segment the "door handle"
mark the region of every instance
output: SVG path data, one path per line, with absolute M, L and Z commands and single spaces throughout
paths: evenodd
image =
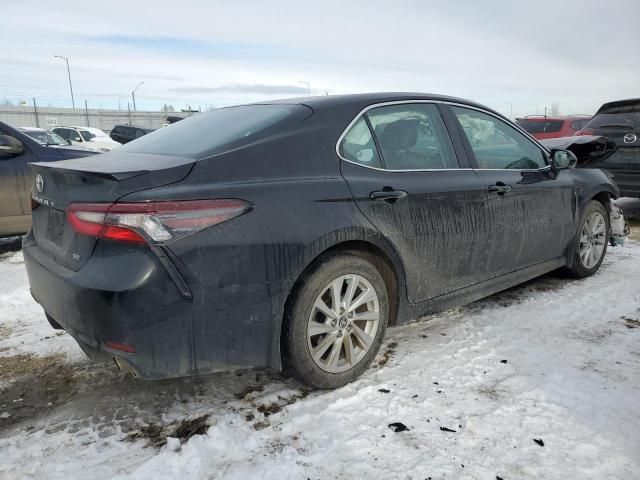
M 406 197 L 408 195 L 406 191 L 389 189 L 385 189 L 381 191 L 374 191 L 370 193 L 370 199 L 373 200 L 383 201 L 386 203 L 391 204 Z
M 498 181 L 495 185 L 492 185 L 488 187 L 488 191 L 492 193 L 495 193 L 501 196 L 509 192 L 513 189 L 511 186 L 507 185 L 502 182 Z

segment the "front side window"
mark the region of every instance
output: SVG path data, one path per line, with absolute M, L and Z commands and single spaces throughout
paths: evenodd
M 91 141 L 91 139 L 95 137 L 95 135 L 88 131 L 84 130 L 78 130 L 78 131 L 82 138 L 85 142 Z
M 545 154 L 537 145 L 524 135 L 503 121 L 497 118 L 479 111 L 460 107 L 452 107 L 455 114 L 466 136 L 477 161 L 479 169 L 538 169 L 546 166 Z
M 382 161 L 386 169 L 393 170 L 415 170 L 446 169 L 459 168 L 450 138 L 436 106 L 432 104 L 415 103 L 377 107 L 370 110 L 366 114 L 369 120 L 381 151 Z

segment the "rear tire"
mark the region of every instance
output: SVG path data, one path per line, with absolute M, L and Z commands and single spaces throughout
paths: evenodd
M 610 229 L 608 212 L 602 203 L 592 199 L 586 206 L 581 216 L 576 235 L 572 266 L 568 269 L 571 276 L 578 278 L 584 278 L 592 275 L 597 272 L 605 256 L 610 235 Z
M 340 387 L 358 378 L 368 367 L 378 352 L 386 330 L 389 314 L 389 296 L 381 273 L 367 260 L 354 254 L 334 253 L 318 260 L 297 283 L 285 313 L 282 338 L 283 364 L 286 372 L 291 374 L 304 383 L 315 388 L 327 389 Z

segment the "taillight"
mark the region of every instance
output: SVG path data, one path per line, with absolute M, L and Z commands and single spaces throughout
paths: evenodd
M 583 129 L 574 133 L 574 136 L 593 135 L 594 135 L 594 131 L 593 130 Z
M 235 199 L 218 199 L 212 200 L 178 201 L 165 201 L 138 203 L 94 204 L 72 204 L 67 207 L 66 214 L 69 222 L 76 232 L 98 238 L 142 244 L 164 244 L 180 239 L 243 214 L 253 207 L 247 202 Z

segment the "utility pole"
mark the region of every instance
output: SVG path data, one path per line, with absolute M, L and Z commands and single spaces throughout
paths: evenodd
M 35 119 L 36 127 L 39 127 L 38 111 L 37 108 L 36 99 L 37 98 L 33 97 L 33 102 Z
M 135 93 L 140 86 L 144 84 L 144 81 L 142 81 L 132 90 L 131 95 L 132 95 L 133 107 L 134 111 L 137 111 L 135 97 Z
M 68 78 L 70 89 L 73 109 L 75 109 L 75 103 L 73 91 L 69 64 L 68 57 L 63 56 L 59 55 L 54 55 L 54 58 L 58 58 L 63 59 L 66 63 Z

